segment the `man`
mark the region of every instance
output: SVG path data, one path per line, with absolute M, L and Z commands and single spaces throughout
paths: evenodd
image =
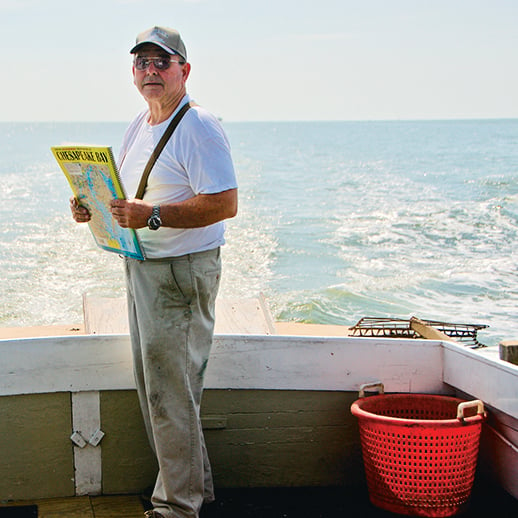
M 146 261 L 126 259 L 126 277 L 130 330 L 138 395 L 151 445 L 158 459 L 159 471 L 151 500 L 154 509 L 146 512 L 145 516 L 159 518 L 198 518 L 202 503 L 214 500 L 212 478 L 199 416 L 204 374 L 213 338 L 215 301 L 221 270 L 219 247 L 224 243 L 224 219 L 234 217 L 237 211 L 237 186 L 228 141 L 217 119 L 195 104 L 186 112 L 152 168 L 143 199 L 134 199 L 146 163 L 169 123 L 190 99 L 186 92 L 186 82 L 191 69 L 184 44 L 178 32 L 166 27 L 154 27 L 138 35 L 135 46 L 129 51 L 134 54 L 133 71 L 134 83 L 149 106 L 130 125 L 124 138 L 119 162 L 121 177 L 129 198 L 112 202 L 111 213 L 121 226 L 137 229 L 146 255 Z M 76 221 L 89 221 L 88 211 L 71 199 L 71 208 Z

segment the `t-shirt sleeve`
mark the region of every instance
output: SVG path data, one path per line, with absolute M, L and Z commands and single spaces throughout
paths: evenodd
M 184 158 L 183 163 L 189 178 L 192 190 L 196 194 L 212 194 L 232 189 L 237 188 L 237 182 L 229 142 L 218 120 L 209 114 L 202 113 L 194 113 L 186 122 L 193 125 L 187 133 L 187 137 L 182 148 Z

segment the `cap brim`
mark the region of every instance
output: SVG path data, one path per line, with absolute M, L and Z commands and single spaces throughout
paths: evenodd
M 168 53 L 172 55 L 180 55 L 175 51 L 174 51 L 166 46 L 161 44 L 154 41 L 143 41 L 136 45 L 130 50 L 130 54 L 134 54 L 135 53 L 143 46 L 147 44 L 152 44 L 157 46 L 161 48 Z

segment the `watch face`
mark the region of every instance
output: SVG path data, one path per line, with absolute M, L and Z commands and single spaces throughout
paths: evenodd
M 151 216 L 148 221 L 148 227 L 152 230 L 156 230 L 160 228 L 161 224 L 161 220 L 159 217 L 155 216 Z

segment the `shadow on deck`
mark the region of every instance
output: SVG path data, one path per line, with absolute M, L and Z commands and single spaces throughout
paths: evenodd
M 370 504 L 366 489 L 324 488 L 283 488 L 273 489 L 264 489 L 218 489 L 217 494 L 217 501 L 202 509 L 200 518 L 387 518 L 399 516 L 379 509 Z M 149 508 L 148 502 L 135 495 L 122 495 L 118 496 L 80 497 L 64 499 L 51 499 L 32 502 L 0 503 L 0 518 L 143 518 L 144 509 Z M 487 518 L 493 516 L 499 518 L 515 518 L 518 514 L 518 501 L 501 489 L 487 482 L 475 482 L 471 500 L 466 511 L 457 515 L 463 518 Z

